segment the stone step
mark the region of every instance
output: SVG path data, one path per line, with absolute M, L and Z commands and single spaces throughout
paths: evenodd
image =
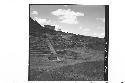
M 45 55 L 43 54 L 29 54 L 32 55 Z
M 48 50 L 30 50 L 30 52 L 51 52 Z
M 33 50 L 29 52 L 31 53 L 29 54 L 41 54 L 50 53 L 50 51 L 39 51 Z
M 43 50 L 50 50 L 46 48 L 40 49 L 36 49 L 32 48 L 34 49 L 28 49 L 32 51 L 33 50 L 39 51 L 38 50 L 40 51 Z
M 45 52 L 30 52 L 30 54 L 43 54 Z
M 41 50 L 30 50 L 30 52 L 41 52 Z
M 30 56 L 50 56 L 52 54 L 30 54 Z
M 45 52 L 30 52 L 30 54 L 43 54 Z

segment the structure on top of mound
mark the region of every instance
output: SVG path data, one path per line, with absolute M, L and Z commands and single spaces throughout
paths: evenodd
M 55 30 L 55 26 L 48 25 L 44 25 L 45 28 L 47 28 Z

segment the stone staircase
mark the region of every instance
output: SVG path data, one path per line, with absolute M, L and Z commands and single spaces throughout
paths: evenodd
M 45 48 L 39 49 L 41 48 L 34 48 L 30 47 L 30 56 L 42 56 L 52 53 L 50 51 Z

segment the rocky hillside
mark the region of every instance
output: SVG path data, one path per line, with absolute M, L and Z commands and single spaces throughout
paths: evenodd
M 85 47 L 90 49 L 99 50 L 103 51 L 105 48 L 105 44 L 104 46 L 105 41 L 104 38 L 91 37 L 89 36 L 78 35 L 71 33 L 67 33 L 60 31 L 56 31 L 53 29 L 47 28 L 42 26 L 36 21 L 34 21 L 31 17 L 30 19 L 30 23 L 29 21 L 30 29 L 29 27 L 30 32 L 29 30 L 30 34 L 29 32 L 30 38 L 30 43 L 34 44 L 33 43 L 33 41 L 38 43 L 40 44 L 40 41 L 44 41 L 44 34 L 49 34 L 47 35 L 51 38 L 49 39 L 52 40 L 51 42 L 56 50 L 56 48 L 59 49 L 64 48 L 62 49 L 69 48 L 74 48 L 81 47 Z M 44 42 L 43 45 L 45 45 Z M 41 44 L 42 46 L 42 43 Z
M 43 26 L 42 26 L 31 18 L 30 17 L 29 28 L 30 32 L 29 33 L 29 47 L 30 45 L 29 52 L 29 76 L 29 81 L 74 81 L 72 80 L 77 81 L 99 81 L 104 80 L 104 51 L 105 47 L 104 43 L 106 41 L 102 38 L 91 37 L 89 36 L 78 35 L 71 33 L 67 33 L 60 31 L 55 31 L 53 25 L 51 28 L 51 25 Z M 48 59 L 49 56 L 53 56 L 49 48 L 46 39 L 48 38 L 56 52 L 61 61 L 53 61 Z

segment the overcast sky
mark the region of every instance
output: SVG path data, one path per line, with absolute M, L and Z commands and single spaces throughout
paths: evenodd
M 56 30 L 60 29 L 64 32 L 67 32 L 83 35 L 97 37 L 103 38 L 105 34 L 105 6 L 101 6 L 101 5 L 99 6 L 95 5 L 91 6 L 83 5 L 30 5 L 30 17 L 32 18 L 42 25 L 48 24 L 53 25 L 56 27 Z

